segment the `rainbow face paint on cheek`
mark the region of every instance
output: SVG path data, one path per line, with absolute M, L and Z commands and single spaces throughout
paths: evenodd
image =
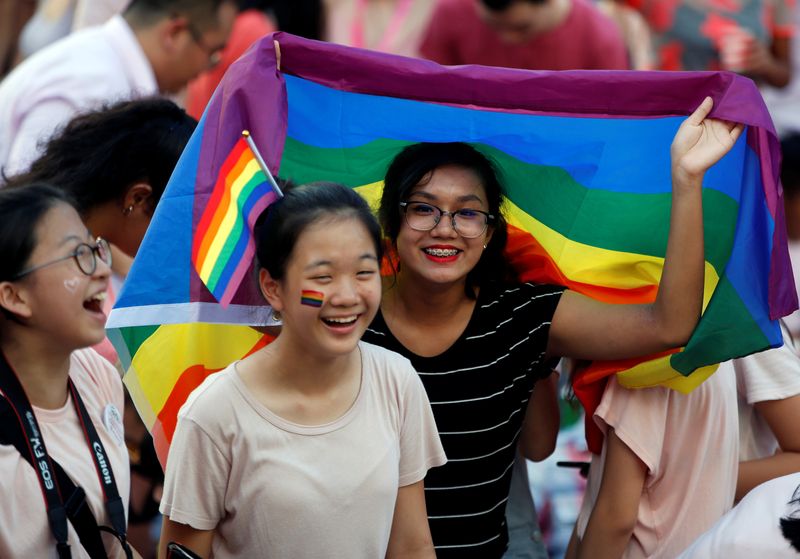
M 322 292 L 311 290 L 302 290 L 301 295 L 301 304 L 317 308 L 320 308 L 323 304 L 324 299 L 324 295 Z

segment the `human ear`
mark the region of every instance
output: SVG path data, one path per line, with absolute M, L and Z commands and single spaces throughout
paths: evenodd
M 259 287 L 263 297 L 272 308 L 277 311 L 281 311 L 283 308 L 282 299 L 280 295 L 280 285 L 278 281 L 274 279 L 266 269 L 262 268 L 259 271 Z
M 182 16 L 175 15 L 167 19 L 162 22 L 158 29 L 162 44 L 165 50 L 170 53 L 175 52 L 178 48 L 178 44 L 181 40 L 181 36 L 188 28 L 189 23 L 187 18 Z
M 142 211 L 148 216 L 152 215 L 155 205 L 152 200 L 153 190 L 151 186 L 147 183 L 136 183 L 129 187 L 126 191 L 123 198 L 123 208 L 132 208 L 131 212 Z
M 27 302 L 26 293 L 13 283 L 8 281 L 0 282 L 0 307 L 17 316 L 24 318 L 30 318 L 32 312 L 30 307 Z

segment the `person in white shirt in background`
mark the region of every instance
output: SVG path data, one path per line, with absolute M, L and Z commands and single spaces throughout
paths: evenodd
M 78 113 L 107 103 L 156 94 L 177 92 L 192 78 L 210 65 L 225 45 L 237 12 L 236 3 L 230 0 L 134 0 L 123 15 L 114 17 L 102 26 L 87 29 L 58 41 L 29 58 L 7 76 L 0 85 L 0 169 L 5 177 L 21 172 L 39 155 L 39 145 L 48 139 L 57 128 Z

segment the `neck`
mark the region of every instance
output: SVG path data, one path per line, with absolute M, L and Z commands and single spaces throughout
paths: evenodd
M 396 283 L 385 293 L 383 308 L 407 316 L 413 316 L 416 323 L 423 324 L 440 324 L 453 316 L 456 310 L 460 308 L 466 303 L 472 302 L 466 295 L 465 291 L 466 279 L 455 283 L 445 285 L 418 281 L 410 277 L 401 270 L 398 274 Z
M 324 356 L 308 351 L 308 348 L 293 337 L 290 330 L 284 329 L 275 341 L 264 349 L 266 358 L 271 362 L 269 367 L 273 380 L 300 392 L 311 395 L 328 392 L 332 388 L 339 386 L 343 379 L 355 369 L 360 371 L 360 353 L 357 348 L 348 354 L 340 356 Z
M 24 331 L 24 327 L 13 329 L 12 335 L 4 335 L 0 342 L 0 348 L 8 362 L 16 374 L 31 404 L 37 407 L 47 409 L 58 409 L 66 404 L 68 392 L 68 381 L 71 352 L 54 349 L 52 343 Z

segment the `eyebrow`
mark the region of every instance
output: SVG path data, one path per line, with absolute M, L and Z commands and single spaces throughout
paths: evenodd
M 86 243 L 87 239 L 81 237 L 77 235 L 72 234 L 65 237 L 60 241 L 58 245 L 59 247 L 63 246 L 73 240 L 76 240 L 82 243 Z M 87 232 L 87 237 L 91 235 Z
M 333 262 L 329 260 L 317 260 L 306 266 L 303 270 L 310 270 L 318 267 L 329 266 L 333 266 Z M 362 260 L 366 259 L 376 261 L 377 263 L 378 259 L 374 253 L 365 253 L 358 257 L 358 260 Z
M 479 203 L 483 203 L 483 200 L 478 196 L 474 194 L 468 194 L 466 195 L 460 196 L 455 200 L 458 202 L 464 202 L 475 201 Z M 417 191 L 410 194 L 409 197 L 416 196 L 420 196 L 428 200 L 432 201 L 436 201 L 439 199 L 435 196 L 425 191 Z

